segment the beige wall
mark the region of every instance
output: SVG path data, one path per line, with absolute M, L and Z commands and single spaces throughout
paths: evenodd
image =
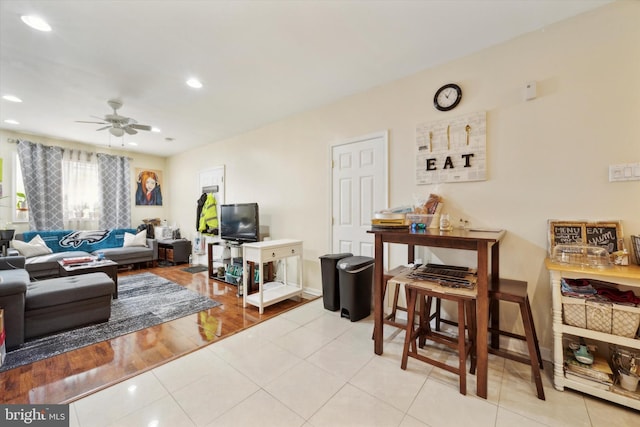
M 3 187 L 4 195 L 11 195 L 13 191 L 13 160 L 17 151 L 16 144 L 8 143 L 8 139 L 16 139 L 20 138 L 37 143 L 85 150 L 91 152 L 129 156 L 131 160 L 132 224 L 133 229 L 142 223 L 142 219 L 149 218 L 156 218 L 165 219 L 170 192 L 165 189 L 164 183 L 169 181 L 170 175 L 166 169 L 166 159 L 162 157 L 143 155 L 121 150 L 98 147 L 90 145 L 34 135 L 22 134 L 0 129 L 0 156 L 3 160 Z M 135 206 L 135 196 L 136 186 L 134 172 L 136 168 L 160 170 L 164 172 L 162 180 L 163 184 L 162 190 L 164 206 Z M 7 222 L 11 222 L 13 206 L 9 197 L 0 201 L 0 228 L 4 228 Z M 13 223 L 12 227 L 19 232 L 28 229 L 28 223 Z
M 226 202 L 259 202 L 262 222 L 270 227 L 271 238 L 298 238 L 304 240 L 305 286 L 321 290 L 321 281 L 318 257 L 330 251 L 330 146 L 348 139 L 378 131 L 389 130 L 390 206 L 410 204 L 415 196 L 435 192 L 445 197 L 445 208 L 454 218 L 465 217 L 475 226 L 501 227 L 509 231 L 501 247 L 501 274 L 529 281 L 535 317 L 543 347 L 551 347 L 551 304 L 548 274 L 543 264 L 547 249 L 547 219 L 623 220 L 625 235 L 640 233 L 640 182 L 608 183 L 608 164 L 640 162 L 640 141 L 638 137 L 640 109 L 640 2 L 621 1 L 481 52 L 347 98 L 333 104 L 309 111 L 251 132 L 172 157 L 167 162 L 173 178 L 168 186 L 171 196 L 169 218 L 179 224 L 187 237 L 193 237 L 196 200 L 199 196 L 196 172 L 215 166 L 226 166 Z M 414 164 L 415 125 L 483 110 L 487 112 L 488 179 L 483 182 L 416 186 Z M 432 96 L 439 86 L 450 81 L 460 84 L 464 92 L 462 103 L 453 112 L 443 113 L 432 108 Z M 441 252 L 423 256 L 458 263 L 474 262 L 467 254 Z M 524 102 L 522 92 L 528 81 L 537 81 L 538 99 Z M 391 264 L 402 263 L 407 251 L 398 246 L 391 248 Z

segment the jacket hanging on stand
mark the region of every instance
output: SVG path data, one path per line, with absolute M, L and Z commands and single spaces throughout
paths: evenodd
M 212 193 L 207 195 L 200 215 L 198 231 L 202 232 L 203 234 L 216 235 L 218 234 L 218 226 L 217 207 L 215 198 Z
M 200 197 L 197 202 L 197 207 L 196 226 L 196 230 L 199 231 L 200 227 L 200 219 L 202 211 L 202 210 L 207 199 L 207 194 L 203 193 Z

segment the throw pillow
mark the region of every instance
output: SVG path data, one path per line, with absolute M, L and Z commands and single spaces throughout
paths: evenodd
M 127 232 L 125 232 L 124 237 L 123 247 L 147 247 L 146 240 L 146 229 L 139 232 L 135 235 Z
M 15 239 L 11 241 L 11 246 L 17 250 L 20 254 L 26 258 L 35 257 L 35 256 L 44 255 L 52 253 L 52 251 L 46 244 L 40 235 L 36 235 L 30 242 L 24 242 L 20 240 L 15 240 Z

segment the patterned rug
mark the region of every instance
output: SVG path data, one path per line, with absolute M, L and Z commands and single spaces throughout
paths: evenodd
M 109 321 L 29 341 L 18 348 L 7 353 L 5 363 L 0 368 L 1 372 L 76 349 L 123 335 L 218 306 L 220 303 L 152 273 L 144 273 L 118 278 L 118 299 L 112 300 L 112 312 Z

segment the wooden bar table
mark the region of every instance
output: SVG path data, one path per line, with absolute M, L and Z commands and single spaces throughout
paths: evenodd
M 408 244 L 408 262 L 413 263 L 415 255 L 415 246 L 435 247 L 477 251 L 477 294 L 477 396 L 487 399 L 488 351 L 488 324 L 489 310 L 488 287 L 489 273 L 493 282 L 499 281 L 499 243 L 506 233 L 504 230 L 475 230 L 455 229 L 451 231 L 441 231 L 437 229 L 429 229 L 412 232 L 408 229 L 373 229 L 368 232 L 374 234 L 375 248 L 374 283 L 374 352 L 379 355 L 383 353 L 383 318 L 384 314 L 383 305 L 383 275 L 384 243 Z M 489 248 L 491 248 L 491 257 L 489 261 Z

